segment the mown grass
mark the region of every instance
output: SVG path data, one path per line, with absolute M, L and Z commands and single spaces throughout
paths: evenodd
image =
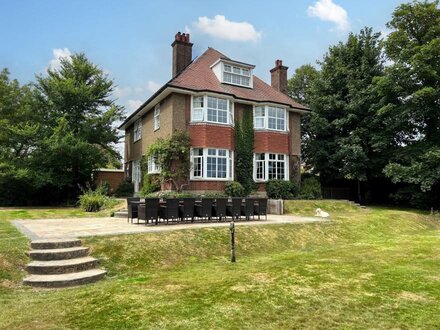
M 10 276 L 9 285 L 0 291 L 0 328 L 42 329 L 163 328 L 291 329 L 296 328 L 322 329 L 335 328 L 437 328 L 440 323 L 440 247 L 439 226 L 440 218 L 408 210 L 377 208 L 363 211 L 347 203 L 334 201 L 292 201 L 285 204 L 290 213 L 312 215 L 315 208 L 320 207 L 332 215 L 332 224 L 274 225 L 237 228 L 237 264 L 229 263 L 228 229 L 216 228 L 147 234 L 86 238 L 83 243 L 92 248 L 93 255 L 100 258 L 109 275 L 106 280 L 87 287 L 50 291 L 25 288 L 19 285 L 19 269 L 26 260 L 19 253 L 24 253 L 27 243 L 7 221 L 0 221 L 0 229 L 9 232 L 8 236 L 17 238 L 11 246 L 0 240 L 0 255 L 11 248 L 17 251 L 1 276 Z

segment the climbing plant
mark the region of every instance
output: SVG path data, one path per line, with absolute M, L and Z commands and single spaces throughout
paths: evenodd
M 235 125 L 235 134 L 236 158 L 235 169 L 237 181 L 243 186 L 246 196 L 255 188 L 255 184 L 253 180 L 253 161 L 254 141 L 254 137 L 253 116 L 252 111 L 244 111 L 242 121 L 236 120 Z
M 160 166 L 161 170 L 159 174 L 159 180 L 163 183 L 170 183 L 174 189 L 180 192 L 184 186 L 188 185 L 190 169 L 190 136 L 185 132 L 177 130 L 176 129 L 170 137 L 157 139 L 153 144 L 148 147 L 146 154 L 147 157 L 153 157 L 156 164 Z

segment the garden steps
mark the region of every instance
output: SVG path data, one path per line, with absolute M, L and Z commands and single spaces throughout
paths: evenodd
M 128 211 L 127 209 L 124 209 L 117 211 L 114 213 L 114 217 L 117 218 L 128 218 Z
M 92 283 L 97 281 L 101 279 L 106 275 L 106 271 L 101 269 L 93 269 L 80 272 L 70 273 L 65 274 L 45 275 L 31 275 L 24 279 L 23 282 L 24 284 L 33 286 L 37 287 L 56 288 L 81 285 Z
M 31 247 L 36 248 L 28 253 L 33 260 L 25 268 L 30 275 L 23 280 L 24 284 L 37 287 L 56 288 L 71 286 L 81 285 L 98 281 L 105 276 L 106 271 L 98 268 L 98 259 L 89 256 L 89 248 L 81 246 L 81 241 L 77 239 L 51 239 L 49 240 L 38 240 L 31 242 Z

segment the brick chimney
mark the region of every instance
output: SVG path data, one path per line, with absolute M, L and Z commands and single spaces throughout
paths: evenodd
M 173 78 L 181 72 L 191 62 L 192 58 L 192 48 L 193 44 L 190 41 L 190 36 L 191 35 L 179 32 L 175 36 L 175 40 L 171 45 L 173 49 L 172 73 Z
M 270 70 L 271 74 L 271 86 L 274 88 L 287 95 L 288 94 L 287 85 L 287 73 L 288 67 L 282 65 L 282 60 L 276 60 L 275 62 L 275 66 L 274 68 Z

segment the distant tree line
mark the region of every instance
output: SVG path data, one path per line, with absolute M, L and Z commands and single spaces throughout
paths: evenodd
M 309 106 L 313 110 L 302 123 L 303 147 L 303 160 L 310 171 L 319 175 L 321 182 L 325 185 L 338 180 L 349 180 L 356 183 L 358 199 L 363 202 L 376 201 L 374 194 L 386 189 L 389 196 L 397 202 L 422 208 L 440 207 L 440 16 L 439 1 L 416 1 L 397 6 L 386 26 L 392 31 L 385 37 L 367 27 L 357 34 L 350 33 L 347 40 L 331 47 L 317 66 L 304 65 L 297 69 L 289 82 L 289 93 L 295 99 Z
M 36 82 L 20 85 L 17 80 L 11 80 L 7 69 L 0 70 L 0 205 L 56 204 L 70 200 L 75 201 L 80 192 L 91 180 L 93 171 L 109 164 L 116 165 L 120 164 L 120 157 L 115 147 L 119 139 L 118 132 L 114 126 L 114 122 L 122 118 L 123 108 L 115 104 L 111 97 L 114 86 L 112 80 L 99 68 L 88 60 L 84 54 L 76 54 L 70 57 L 62 59 L 60 69 L 49 68 L 45 74 L 36 76 Z

